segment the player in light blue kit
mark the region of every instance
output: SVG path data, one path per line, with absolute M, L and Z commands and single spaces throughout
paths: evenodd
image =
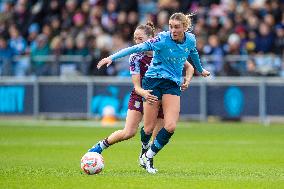
M 169 31 L 159 33 L 156 37 L 145 42 L 122 50 L 100 61 L 97 66 L 99 68 L 104 65 L 109 66 L 112 62 L 114 60 L 130 54 L 145 51 L 154 51 L 151 64 L 142 81 L 142 87 L 146 90 L 152 90 L 152 94 L 158 97 L 159 101 L 152 104 L 144 102 L 144 129 L 141 133 L 142 139 L 145 144 L 149 142 L 155 125 L 160 104 L 162 103 L 164 114 L 164 127 L 159 132 L 149 150 L 141 157 L 148 173 L 155 173 L 157 172 L 153 165 L 153 157 L 168 143 L 176 128 L 176 124 L 179 118 L 180 106 L 180 101 L 181 87 L 184 83 L 188 83 L 186 78 L 183 82 L 182 72 L 184 64 L 188 57 L 190 56 L 198 72 L 204 77 L 210 76 L 210 72 L 202 68 L 197 50 L 196 49 L 196 40 L 194 35 L 188 32 L 189 28 L 191 28 L 191 15 L 186 15 L 182 13 L 175 13 L 170 17 L 169 24 Z

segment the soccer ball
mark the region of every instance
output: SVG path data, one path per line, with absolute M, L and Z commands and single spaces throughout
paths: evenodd
M 88 152 L 82 157 L 81 162 L 81 168 L 86 174 L 91 175 L 100 173 L 104 167 L 104 161 L 102 155 L 98 153 L 94 152 Z

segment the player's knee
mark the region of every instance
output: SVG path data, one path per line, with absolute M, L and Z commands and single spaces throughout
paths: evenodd
M 129 139 L 135 136 L 137 130 L 129 130 L 124 132 L 124 137 L 125 139 Z
M 145 127 L 144 125 L 144 131 L 146 135 L 148 135 L 152 134 L 153 130 L 153 128 L 151 127 Z
M 166 123 L 164 127 L 165 127 L 165 128 L 168 132 L 173 133 L 175 131 L 176 127 L 176 123 L 174 122 L 168 122 L 170 123 Z

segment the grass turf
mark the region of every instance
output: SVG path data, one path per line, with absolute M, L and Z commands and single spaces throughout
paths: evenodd
M 92 145 L 118 128 L 91 127 L 92 122 L 85 125 L 82 121 L 69 126 L 63 126 L 68 122 L 32 121 L 1 121 L 0 123 L 0 188 L 6 189 L 13 188 L 93 188 L 111 189 L 128 188 L 142 189 L 153 188 L 157 189 L 172 188 L 184 189 L 193 188 L 254 188 L 284 188 L 284 126 L 278 125 L 273 125 L 266 127 L 257 124 L 243 123 L 193 123 L 181 122 L 167 147 L 160 152 L 155 159 L 155 165 L 159 170 L 158 174 L 150 175 L 138 166 L 137 157 L 140 150 L 139 134 L 134 138 L 111 147 L 103 153 L 105 168 L 101 174 L 89 176 L 80 171 L 80 158 Z

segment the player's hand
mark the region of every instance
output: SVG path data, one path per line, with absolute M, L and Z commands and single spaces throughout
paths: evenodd
M 109 57 L 105 58 L 104 58 L 100 61 L 99 62 L 97 65 L 97 69 L 99 69 L 104 65 L 108 66 L 107 67 L 112 63 L 112 59 Z
M 148 103 L 151 104 L 152 104 L 158 101 L 158 97 L 154 95 L 151 94 L 152 90 L 143 90 L 143 98 L 145 98 Z
M 182 85 L 181 86 L 181 91 L 182 91 L 186 90 L 189 86 L 190 82 L 190 79 L 186 78 L 184 78 L 184 81 Z
M 204 69 L 203 70 L 201 74 L 203 77 L 207 77 L 210 76 L 210 72 Z

